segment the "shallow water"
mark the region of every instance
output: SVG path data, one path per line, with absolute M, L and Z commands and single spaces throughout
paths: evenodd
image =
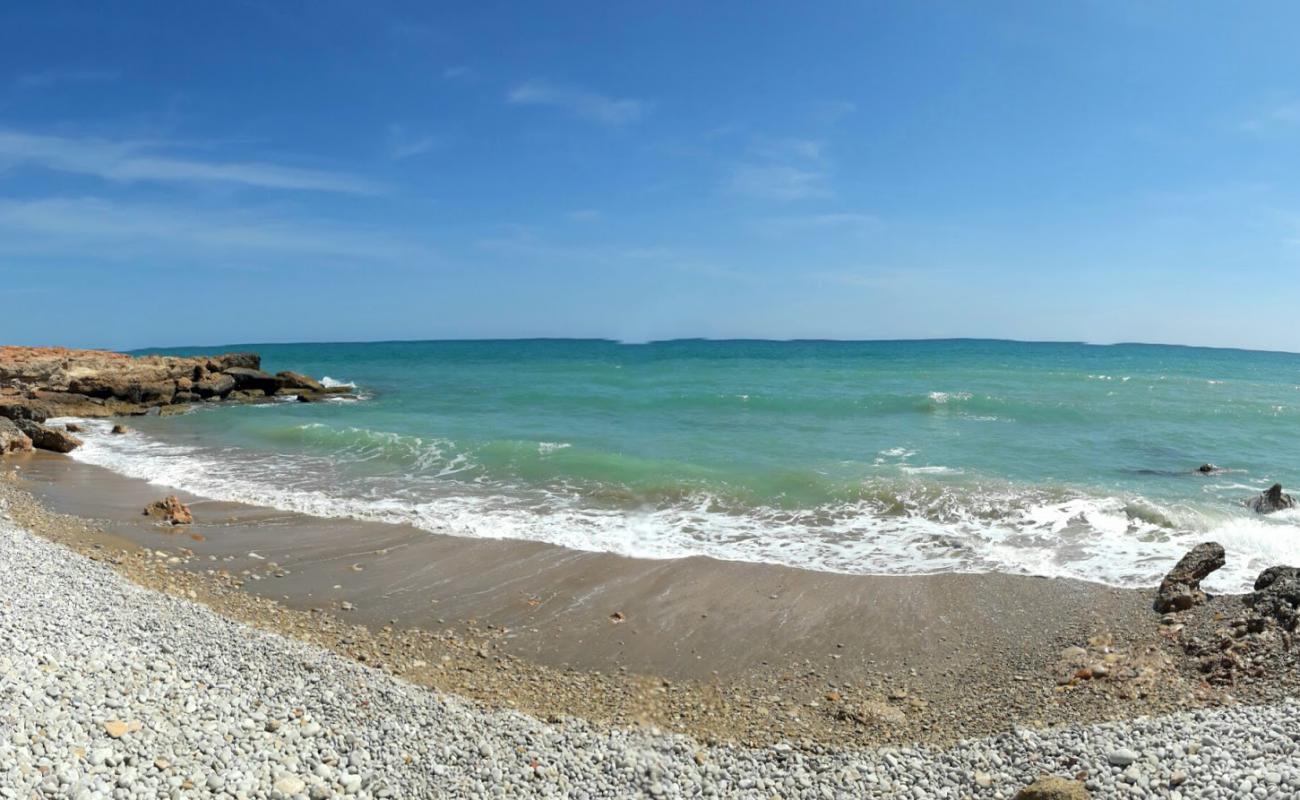
M 292 369 L 357 385 L 361 400 L 203 408 L 185 416 L 139 419 L 128 436 L 111 437 L 97 424 L 76 458 L 198 494 L 317 514 L 408 522 L 429 530 L 468 536 L 533 539 L 578 548 L 657 558 L 697 554 L 850 573 L 989 571 L 1070 576 L 1118 585 L 1150 585 L 1192 544 L 1213 537 L 1228 547 L 1230 565 L 1207 584 L 1217 590 L 1244 590 L 1263 566 L 1300 559 L 1300 514 L 1252 515 L 1239 502 L 1275 480 L 1288 484 L 1300 475 L 1300 355 L 1137 345 L 1032 344 L 988 341 L 884 342 L 674 342 L 647 344 L 535 341 L 256 345 L 268 370 Z M 1194 472 L 1206 460 L 1230 470 L 1207 477 Z

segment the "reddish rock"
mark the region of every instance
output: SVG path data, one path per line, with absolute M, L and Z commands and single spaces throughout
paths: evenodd
M 193 516 L 189 508 L 182 503 L 175 495 L 170 495 L 159 501 L 152 503 L 144 509 L 144 515 L 158 518 L 173 525 L 187 525 L 193 523 Z
M 33 448 L 33 444 L 30 438 L 11 420 L 0 416 L 0 455 L 15 452 L 30 452 Z

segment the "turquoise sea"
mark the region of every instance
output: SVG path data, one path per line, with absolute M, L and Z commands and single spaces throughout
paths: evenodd
M 1214 588 L 1243 590 L 1264 565 L 1300 559 L 1300 515 L 1252 515 L 1239 502 L 1273 482 L 1300 482 L 1300 355 L 1160 346 L 975 341 L 844 342 L 688 341 L 636 344 L 581 339 L 234 346 L 166 351 L 180 353 L 258 350 L 267 370 L 291 369 L 357 385 L 357 401 L 207 407 L 182 416 L 138 419 L 132 435 L 108 437 L 99 425 L 76 457 L 130 475 L 203 495 L 322 515 L 388 520 L 452 535 L 517 538 L 653 558 L 699 555 L 853 573 L 992 571 L 1075 577 L 1119 585 L 1150 585 L 1192 544 L 1213 537 L 1229 548 L 1229 567 L 1210 581 Z M 1228 470 L 1208 477 L 1194 471 L 1208 460 Z

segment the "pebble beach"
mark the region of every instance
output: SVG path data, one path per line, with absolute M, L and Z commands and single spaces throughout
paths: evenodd
M 1044 773 L 1080 778 L 1095 796 L 1180 797 L 1291 797 L 1300 791 L 1300 704 L 1291 698 L 1265 706 L 1204 710 L 1124 722 L 1041 731 L 1020 730 L 940 748 L 839 749 L 788 743 L 762 748 L 702 744 L 690 737 L 656 731 L 595 726 L 572 718 L 548 723 L 520 713 L 484 709 L 461 699 L 412 685 L 319 648 L 227 620 L 204 606 L 134 585 L 111 569 L 27 532 L 5 517 L 0 524 L 0 795 L 7 798 L 260 797 L 900 797 L 1009 797 Z

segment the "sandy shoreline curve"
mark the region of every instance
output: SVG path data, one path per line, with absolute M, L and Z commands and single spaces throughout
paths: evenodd
M 137 582 L 199 600 L 236 619 L 300 638 L 413 681 L 501 708 L 518 708 L 545 718 L 577 717 L 612 725 L 653 725 L 710 740 L 761 746 L 789 740 L 836 746 L 954 741 L 1013 729 L 1094 722 L 1240 702 L 1266 702 L 1283 695 L 1294 675 L 1230 688 L 1208 687 L 1164 633 L 1150 609 L 1150 593 L 1067 580 L 1001 575 L 854 576 L 703 559 L 646 561 L 525 542 L 460 539 L 392 525 L 321 519 L 187 496 L 198 519 L 192 527 L 160 527 L 139 512 L 161 489 L 65 458 L 40 453 L 9 457 L 0 487 L 15 519 L 27 529 L 112 563 Z M 1080 649 L 1086 658 L 1110 666 L 1107 680 L 1071 679 Z
M 1203 796 L 1229 786 L 1282 798 L 1300 789 L 1300 747 L 1292 723 L 1299 708 L 1293 699 L 1090 726 L 1072 725 L 1045 731 L 1012 726 L 1006 733 L 952 744 L 878 748 L 828 747 L 803 739 L 753 748 L 664 732 L 654 725 L 609 727 L 555 715 L 548 721 L 427 690 L 313 645 L 247 626 L 224 615 L 231 606 L 193 574 L 174 570 L 165 551 L 141 549 L 76 517 L 53 514 L 34 503 L 8 469 L 0 483 L 0 713 L 7 733 L 0 745 L 0 786 L 55 797 L 255 796 L 276 798 L 573 797 L 1007 797 L 1042 774 L 1066 776 L 1099 796 L 1160 794 L 1175 798 Z M 263 601 L 269 616 L 294 614 Z M 88 559 L 48 539 L 85 550 Z M 167 593 L 141 587 L 159 581 Z

